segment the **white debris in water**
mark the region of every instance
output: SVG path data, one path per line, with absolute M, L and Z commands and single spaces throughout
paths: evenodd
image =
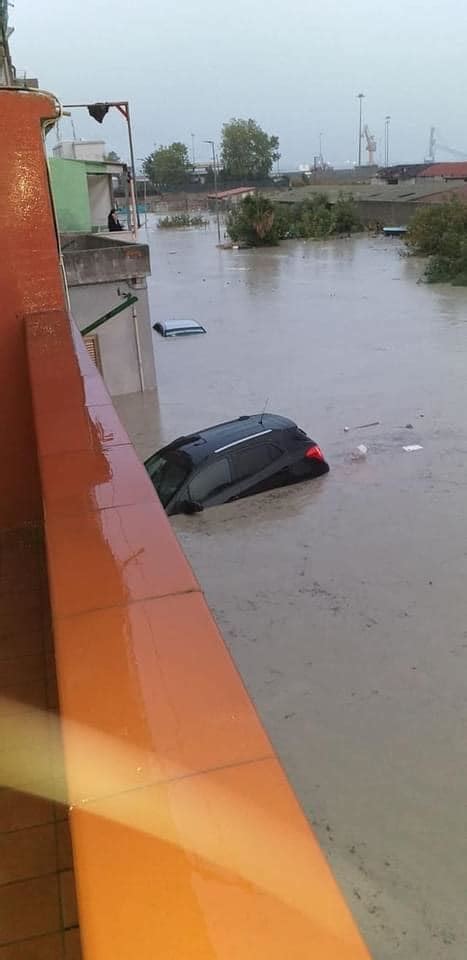
M 412 445 L 408 445 L 403 447 L 403 450 L 407 452 L 413 452 L 418 451 L 423 449 L 423 446 L 422 446 L 418 444 L 414 444 Z
M 368 451 L 368 449 L 365 444 L 360 444 L 352 454 L 352 460 L 361 460 L 365 459 Z

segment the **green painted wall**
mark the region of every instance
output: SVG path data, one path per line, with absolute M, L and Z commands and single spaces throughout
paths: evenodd
M 59 232 L 81 232 L 90 233 L 92 228 L 87 177 L 87 162 L 51 157 L 49 161 L 51 184 L 58 222 Z

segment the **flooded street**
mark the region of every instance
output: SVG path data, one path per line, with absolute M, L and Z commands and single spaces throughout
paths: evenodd
M 194 318 L 206 326 L 208 335 L 175 340 L 155 339 L 159 396 L 120 398 L 116 404 L 142 458 L 177 435 L 263 409 L 290 417 L 322 446 L 332 472 L 318 481 L 275 491 L 189 517 L 175 517 L 173 524 L 249 690 L 375 959 L 466 960 L 467 948 L 467 289 L 417 285 L 422 266 L 401 256 L 399 242 L 364 237 L 320 243 L 291 241 L 271 250 L 218 251 L 215 230 L 161 231 L 150 224 L 147 235 L 152 254 L 152 319 Z M 362 442 L 369 448 L 366 460 L 354 462 L 351 453 Z M 404 452 L 408 444 L 421 444 L 421 451 Z M 378 420 L 379 426 L 355 429 Z

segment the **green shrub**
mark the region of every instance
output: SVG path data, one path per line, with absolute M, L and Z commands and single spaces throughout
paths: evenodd
M 247 196 L 228 217 L 227 228 L 229 235 L 234 242 L 244 242 L 254 246 L 277 243 L 282 239 L 323 239 L 332 235 L 349 234 L 361 228 L 352 197 L 341 194 L 333 207 L 327 195 L 323 193 L 313 195 L 301 202 L 291 204 L 275 203 L 262 196 Z
M 231 212 L 227 219 L 227 231 L 232 241 L 246 243 L 252 246 L 277 245 L 280 239 L 279 226 L 275 206 L 267 198 L 257 195 L 248 195 Z
M 171 217 L 167 216 L 158 221 L 158 229 L 183 228 L 189 227 L 206 226 L 208 222 L 201 216 L 190 216 L 187 214 L 178 214 Z
M 454 198 L 444 203 L 436 204 L 418 211 L 408 229 L 406 240 L 409 251 L 414 254 L 430 257 L 425 273 L 425 280 L 430 283 L 450 281 L 458 285 L 467 285 L 467 205 Z
M 342 234 L 349 235 L 363 228 L 358 218 L 354 200 L 352 196 L 348 195 L 346 196 L 341 192 L 338 197 L 337 201 L 334 205 L 332 210 L 333 218 L 333 232 L 336 234 Z

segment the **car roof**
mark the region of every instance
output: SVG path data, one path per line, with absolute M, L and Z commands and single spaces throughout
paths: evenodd
M 273 414 L 259 414 L 240 417 L 234 420 L 221 423 L 186 436 L 180 437 L 164 448 L 166 451 L 183 448 L 195 461 L 204 460 L 213 453 L 222 451 L 227 448 L 240 442 L 245 442 L 250 438 L 265 436 L 273 431 L 296 428 L 296 424 L 288 418 Z
M 206 329 L 197 321 L 193 319 L 186 319 L 182 320 L 170 319 L 171 320 L 157 322 L 154 326 L 155 330 L 165 337 L 172 336 L 192 334 L 206 333 Z

